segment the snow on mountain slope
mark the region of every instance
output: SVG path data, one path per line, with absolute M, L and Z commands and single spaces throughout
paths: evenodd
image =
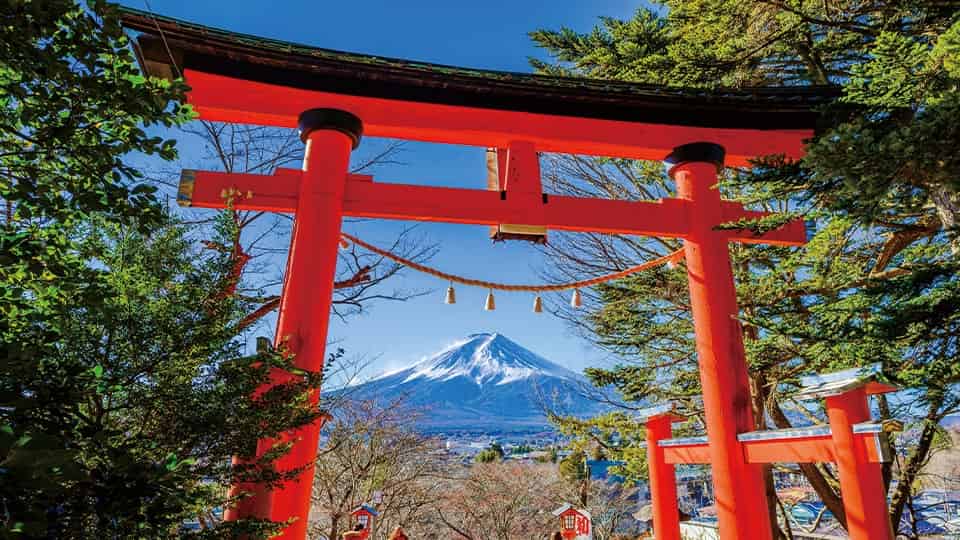
M 426 409 L 421 428 L 435 431 L 522 431 L 542 429 L 548 426 L 543 410 L 543 402 L 569 413 L 585 416 L 597 412 L 599 408 L 596 403 L 581 396 L 577 389 L 586 381 L 583 377 L 528 350 L 501 334 L 480 333 L 472 335 L 406 368 L 388 373 L 350 389 L 352 397 L 389 401 L 403 396 L 409 405 Z
M 510 382 L 540 375 L 548 375 L 562 378 L 577 379 L 578 375 L 537 355 L 499 334 L 483 334 L 472 334 L 466 339 L 458 342 L 428 358 L 424 359 L 403 371 L 409 373 L 404 382 L 422 378 L 438 380 L 449 380 L 461 376 L 474 380 L 478 385 L 491 384 L 506 384 Z

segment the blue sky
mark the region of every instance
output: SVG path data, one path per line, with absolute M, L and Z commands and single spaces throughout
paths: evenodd
M 526 35 L 531 29 L 568 27 L 582 31 L 590 30 L 600 16 L 629 17 L 640 3 L 626 0 L 594 0 L 590 2 L 571 0 L 490 0 L 483 2 L 392 0 L 342 2 L 293 0 L 266 3 L 262 0 L 204 1 L 180 0 L 122 0 L 125 5 L 228 30 L 340 50 L 487 69 L 529 71 L 528 56 L 544 57 Z M 450 306 L 441 303 L 447 283 L 406 270 L 392 285 L 409 289 L 434 289 L 432 294 L 402 303 L 379 302 L 367 313 L 344 321 L 332 320 L 330 333 L 348 353 L 375 359 L 366 374 L 403 367 L 472 332 L 498 331 L 546 358 L 576 370 L 606 362 L 603 355 L 575 337 L 562 321 L 546 314 L 531 313 L 532 295 L 497 293 L 497 311 L 482 311 L 486 290 L 457 288 L 458 304 Z M 418 234 L 437 244 L 440 252 L 429 263 L 444 270 L 477 278 L 507 282 L 538 282 L 537 273 L 546 263 L 534 248 L 522 243 L 490 244 L 485 227 L 423 223 Z M 478 188 L 485 187 L 484 149 L 415 143 L 407 145 L 401 157 L 403 164 L 384 167 L 375 172 L 376 180 Z M 409 223 L 380 221 L 351 225 L 347 230 L 382 245 Z M 188 155 L 195 151 L 189 139 L 181 141 L 181 153 Z

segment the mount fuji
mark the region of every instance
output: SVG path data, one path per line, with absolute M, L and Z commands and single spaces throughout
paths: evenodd
M 369 381 L 346 390 L 352 399 L 372 399 L 388 402 L 402 397 L 408 405 L 425 410 L 418 427 L 424 431 L 443 432 L 528 432 L 546 429 L 549 425 L 543 410 L 543 402 L 552 409 L 579 416 L 594 414 L 600 410 L 600 404 L 581 395 L 578 389 L 587 382 L 583 376 L 547 360 L 500 334 L 494 333 L 480 333 L 472 335 L 404 369 L 383 374 Z

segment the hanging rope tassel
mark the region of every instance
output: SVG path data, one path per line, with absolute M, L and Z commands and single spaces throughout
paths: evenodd
M 490 290 L 486 298 L 484 309 L 487 311 L 491 311 L 495 310 L 495 302 L 494 295 L 492 290 Z
M 542 301 L 541 296 L 537 295 L 534 300 L 533 307 L 533 312 L 536 313 L 542 313 Z
M 572 295 L 570 305 L 574 308 L 578 308 L 582 307 L 582 297 L 579 289 L 575 289 Z
M 452 282 L 447 289 L 444 304 L 456 304 L 456 297 L 454 288 Z

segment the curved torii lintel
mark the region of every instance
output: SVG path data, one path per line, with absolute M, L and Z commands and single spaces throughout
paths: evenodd
M 190 87 L 189 99 L 203 119 L 295 128 L 298 115 L 305 110 L 318 107 L 343 109 L 360 117 L 369 136 L 488 147 L 505 147 L 513 140 L 531 141 L 539 151 L 655 160 L 661 160 L 676 147 L 696 141 L 709 141 L 725 146 L 728 165 L 741 166 L 756 156 L 780 154 L 795 158 L 802 155 L 803 141 L 814 135 L 818 120 L 817 107 L 837 98 L 838 90 L 831 87 L 769 87 L 703 90 L 613 81 L 470 69 L 341 52 L 224 31 L 122 7 L 123 25 L 140 33 L 136 46 L 143 66 L 152 74 L 169 77 L 181 71 Z

